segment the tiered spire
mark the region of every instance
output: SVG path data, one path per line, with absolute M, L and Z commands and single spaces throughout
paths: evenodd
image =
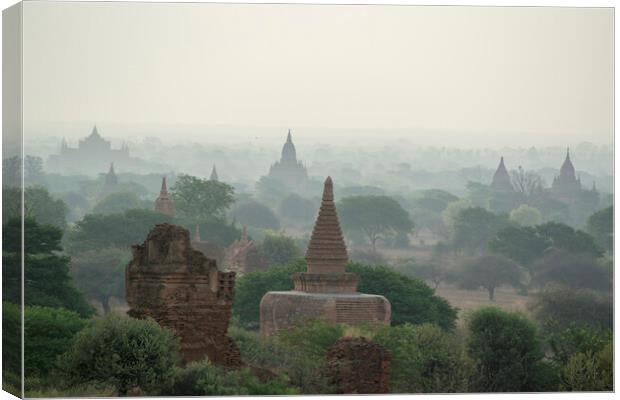
M 563 180 L 571 181 L 575 181 L 576 179 L 575 169 L 570 158 L 570 154 L 568 146 L 567 148 L 566 157 L 560 169 L 560 179 Z
M 292 141 L 292 136 L 290 128 L 288 131 L 287 138 L 282 150 L 281 161 L 279 161 L 283 164 L 290 165 L 297 165 L 296 151 L 295 147 Z
M 171 200 L 168 195 L 167 187 L 166 183 L 166 179 L 164 176 L 162 179 L 162 183 L 159 195 L 155 201 L 154 210 L 161 213 L 172 216 L 174 215 L 174 209 L 173 204 Z
M 332 177 L 328 177 L 325 182 L 321 206 L 312 233 L 305 256 L 308 267 L 308 273 L 329 274 L 343 274 L 345 271 L 345 265 L 348 261 L 348 257 L 334 202 Z

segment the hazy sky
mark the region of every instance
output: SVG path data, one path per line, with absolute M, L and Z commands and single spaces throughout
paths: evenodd
M 281 138 L 283 126 L 312 133 L 319 140 L 328 138 L 341 128 L 367 136 L 381 129 L 383 141 L 404 133 L 414 140 L 455 145 L 477 143 L 491 145 L 563 144 L 584 141 L 611 144 L 613 129 L 613 9 L 462 7 L 266 5 L 130 3 L 49 3 L 25 2 L 24 7 L 24 113 L 26 133 L 83 137 L 95 122 L 111 136 L 122 135 L 123 129 L 172 131 L 179 125 L 178 138 L 196 139 L 201 126 L 230 125 L 262 127 Z

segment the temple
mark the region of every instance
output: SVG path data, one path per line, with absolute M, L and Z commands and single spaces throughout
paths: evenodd
M 209 180 L 212 181 L 219 181 L 219 178 L 217 172 L 216 167 L 217 166 L 213 165 L 211 174 Z
M 79 140 L 77 148 L 72 148 L 68 146 L 67 141 L 63 138 L 61 142 L 59 154 L 51 155 L 48 160 L 48 168 L 51 170 L 65 170 L 69 169 L 78 172 L 83 173 L 84 168 L 95 168 L 101 170 L 107 163 L 114 162 L 124 165 L 131 160 L 128 147 L 124 142 L 119 149 L 112 149 L 110 141 L 104 139 L 99 133 L 95 124 L 89 136 L 83 139 Z
M 566 157 L 560 169 L 560 174 L 553 179 L 551 190 L 552 194 L 558 199 L 569 200 L 577 195 L 582 189 L 581 181 L 576 175 L 575 169 L 570 158 L 570 153 L 567 147 Z
M 169 197 L 167 190 L 166 179 L 167 178 L 163 177 L 159 196 L 156 198 L 154 205 L 154 211 L 162 213 L 167 215 L 174 216 L 175 213 L 174 208 L 172 201 Z
M 193 248 L 199 251 L 203 254 L 208 258 L 215 260 L 218 266 L 223 266 L 223 264 L 225 253 L 223 249 L 220 246 L 213 242 L 203 239 L 200 234 L 200 226 L 197 224 L 195 227 L 195 232 L 191 242 Z
M 248 236 L 246 227 L 244 225 L 241 237 L 240 239 L 234 241 L 230 246 L 226 248 L 225 254 L 225 258 L 223 263 L 225 270 L 236 272 L 237 276 L 241 276 L 246 273 L 260 269 L 264 269 L 268 266 L 268 262 L 264 258 L 259 252 L 255 244 Z
M 118 178 L 115 173 L 114 167 L 114 163 L 111 163 L 108 172 L 104 177 L 104 181 L 101 189 L 98 195 L 98 198 L 101 199 L 116 191 L 118 184 Z
M 303 186 L 308 179 L 308 176 L 306 168 L 301 162 L 297 160 L 296 151 L 295 147 L 293 143 L 290 129 L 289 129 L 286 141 L 282 149 L 281 158 L 280 160 L 271 166 L 268 176 L 281 182 L 290 188 L 298 188 Z
M 494 174 L 491 185 L 490 185 L 493 190 L 507 192 L 511 192 L 515 190 L 512 185 L 510 176 L 505 166 L 503 155 L 496 171 Z
M 309 318 L 323 318 L 334 323 L 344 323 L 352 325 L 370 323 L 389 324 L 391 317 L 391 305 L 385 297 L 378 295 L 362 294 L 357 292 L 358 279 L 357 275 L 345 272 L 345 266 L 348 260 L 347 250 L 339 223 L 334 200 L 332 180 L 329 176 L 325 182 L 321 205 L 305 256 L 308 271 L 297 273 L 292 276 L 294 287 L 293 291 L 268 292 L 260 302 L 260 331 L 262 336 L 269 336 L 294 325 L 299 321 Z

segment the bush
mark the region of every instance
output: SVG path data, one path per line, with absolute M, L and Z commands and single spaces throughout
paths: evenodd
M 571 287 L 573 289 L 590 289 L 604 291 L 611 291 L 612 287 L 612 270 L 598 262 L 593 255 L 586 253 L 575 253 L 564 250 L 554 250 L 548 252 L 544 257 L 533 264 L 532 269 L 533 272 L 532 281 L 537 287 L 543 287 L 550 282 L 554 282 Z
M 293 238 L 280 234 L 267 233 L 260 244 L 258 246 L 259 253 L 268 260 L 270 265 L 279 265 L 289 263 L 302 254 L 298 247 L 297 247 Z
M 467 323 L 467 351 L 474 363 L 474 372 L 470 386 L 471 390 L 479 392 L 511 392 L 548 390 L 553 388 L 540 388 L 534 379 L 544 365 L 541 360 L 543 356 L 535 325 L 519 313 L 503 311 L 494 307 L 484 307 L 472 313 L 469 317 Z
M 450 305 L 446 300 L 436 295 L 434 291 L 422 280 L 408 277 L 383 266 L 368 266 L 351 263 L 347 267 L 348 272 L 356 273 L 359 277 L 358 291 L 362 293 L 383 295 L 390 301 L 392 314 L 391 319 L 391 325 L 397 325 L 408 323 L 414 324 L 433 323 L 444 329 L 454 329 L 458 311 Z
M 576 354 L 569 359 L 562 371 L 563 389 L 574 391 L 613 391 L 613 345 L 610 343 L 600 351 L 596 353 L 589 352 Z
M 141 320 L 111 315 L 93 321 L 78 334 L 71 349 L 63 355 L 61 365 L 64 377 L 69 385 L 91 383 L 109 385 L 115 387 L 119 395 L 126 395 L 130 389 L 137 388 L 148 394 L 158 394 L 162 388 L 169 387 L 173 379 L 173 368 L 180 360 L 178 339 L 174 338 L 172 332 L 162 328 L 153 319 Z
M 462 343 L 453 335 L 432 324 L 424 324 L 415 326 L 408 324 L 395 327 L 384 327 L 378 330 L 373 340 L 390 350 L 392 354 L 391 372 L 391 392 L 396 393 L 457 393 L 466 391 L 471 367 L 469 362 L 465 356 Z

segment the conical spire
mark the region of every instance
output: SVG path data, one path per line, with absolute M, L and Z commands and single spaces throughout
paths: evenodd
M 569 148 L 567 147 L 566 157 L 560 169 L 560 180 L 567 181 L 575 181 L 576 179 L 575 169 L 570 158 Z
M 199 225 L 197 224 L 195 228 L 194 240 L 195 242 L 199 242 L 201 241 Z
M 510 176 L 505 166 L 504 162 L 504 158 L 505 157 L 501 156 L 499 165 L 494 175 L 492 180 L 491 187 L 496 190 L 503 191 L 512 191 L 513 189 Z
M 219 181 L 219 180 L 215 164 L 214 164 L 212 168 L 212 173 L 211 171 L 210 179 L 208 180 L 215 181 Z
M 162 183 L 159 195 L 155 201 L 154 210 L 161 213 L 172 216 L 174 215 L 174 209 L 172 201 L 169 197 L 168 194 L 166 182 L 166 178 L 164 176 L 162 179 Z
M 282 150 L 281 163 L 287 165 L 297 165 L 296 151 L 295 147 L 292 141 L 292 136 L 290 128 L 288 131 L 287 138 Z
M 91 132 L 91 136 L 99 136 L 98 130 L 96 124 L 93 127 L 93 128 Z
M 288 143 L 292 143 L 292 140 L 291 131 L 289 127 L 288 131 L 287 138 L 286 142 Z
M 345 272 L 345 265 L 348 261 L 348 257 L 346 247 L 338 219 L 335 204 L 334 205 L 333 184 L 330 176 L 325 181 L 321 206 L 312 233 L 305 256 L 308 267 L 308 273 L 313 274 L 341 274 Z
M 167 190 L 166 177 L 163 177 L 160 191 L 160 196 L 167 196 L 168 194 Z

